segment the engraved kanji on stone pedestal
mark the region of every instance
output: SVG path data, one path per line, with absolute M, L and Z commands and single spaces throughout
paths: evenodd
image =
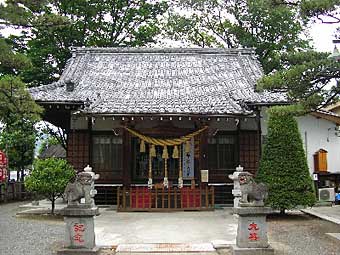
M 73 181 L 66 186 L 65 190 L 65 194 L 68 204 L 62 211 L 66 225 L 65 242 L 65 247 L 57 252 L 58 255 L 89 254 L 98 254 L 99 249 L 95 243 L 94 220 L 94 216 L 99 215 L 98 207 L 95 206 L 94 197 L 97 192 L 94 188 L 94 181 L 98 179 L 99 175 L 92 172 L 92 169 L 89 165 L 84 168 L 84 172 L 80 172 Z

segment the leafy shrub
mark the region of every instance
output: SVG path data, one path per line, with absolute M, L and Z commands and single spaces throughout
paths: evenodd
M 54 214 L 55 204 L 55 200 L 62 195 L 68 182 L 75 176 L 75 172 L 72 166 L 68 164 L 66 160 L 53 158 L 43 159 L 44 160 L 39 159 L 35 160 L 33 165 L 33 169 L 30 174 L 25 180 L 25 186 L 29 191 L 34 192 L 43 196 L 48 199 L 52 202 L 52 214 Z

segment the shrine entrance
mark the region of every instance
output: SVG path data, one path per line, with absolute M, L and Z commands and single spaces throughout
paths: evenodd
M 134 182 L 128 187 L 119 187 L 117 191 L 117 211 L 157 211 L 180 210 L 213 210 L 214 206 L 214 187 L 208 187 L 208 179 L 202 180 L 196 176 L 201 173 L 195 170 L 195 137 L 208 128 L 203 126 L 203 128 L 182 136 L 160 137 L 148 136 L 130 128 L 124 128 L 132 135 L 131 140 L 131 146 L 132 150 L 131 157 L 131 180 Z M 195 179 L 201 181 L 196 184 Z
M 259 156 L 259 134 L 255 124 L 256 119 L 250 119 L 239 122 L 233 119 L 210 120 L 210 123 L 190 119 L 163 119 L 159 120 L 151 119 L 136 120 L 126 123 L 116 120 L 110 122 L 106 119 L 97 120 L 93 128 L 102 129 L 112 128 L 110 132 L 96 130 L 91 133 L 91 153 L 91 164 L 101 177 L 95 184 L 97 190 L 96 203 L 103 205 L 117 205 L 117 211 L 164 211 L 213 210 L 216 204 L 220 206 L 230 206 L 233 202 L 232 189 L 233 185 L 227 176 L 233 173 L 238 165 L 243 166 L 246 170 L 254 173 L 257 168 Z M 71 132 L 70 141 L 77 141 Z M 75 148 L 71 142 L 69 148 Z M 77 152 L 71 155 L 81 155 Z M 84 138 L 84 134 L 77 139 Z M 78 144 L 76 148 L 82 148 Z M 84 155 L 88 154 L 85 150 Z M 79 158 L 71 158 L 75 160 Z

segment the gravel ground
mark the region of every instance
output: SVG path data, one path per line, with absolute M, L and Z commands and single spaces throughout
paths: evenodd
M 61 241 L 64 233 L 64 224 L 62 219 L 48 217 L 44 217 L 39 219 L 29 218 L 18 218 L 14 215 L 20 210 L 18 206 L 22 204 L 27 204 L 27 202 L 18 203 L 0 204 L 0 254 L 9 255 L 35 255 L 42 254 L 46 255 L 55 254 L 54 251 L 61 245 Z
M 340 255 L 340 241 L 326 235 L 325 233 L 340 233 L 340 226 L 336 224 L 316 218 L 300 213 L 296 214 L 283 216 L 271 216 L 268 218 L 269 224 L 269 240 L 276 251 L 274 255 Z
M 42 217 L 38 219 L 30 218 L 18 218 L 14 215 L 20 210 L 18 206 L 25 203 L 0 204 L 0 254 L 9 255 L 36 255 L 40 254 L 49 255 L 54 255 L 57 248 L 61 246 L 64 232 L 64 224 L 61 218 Z M 268 218 L 269 226 L 269 240 L 275 250 L 275 255 L 340 255 L 340 241 L 327 236 L 325 233 L 340 233 L 340 226 L 335 224 L 305 215 L 301 213 L 281 217 L 283 216 L 271 216 Z M 109 251 L 104 251 L 100 254 L 113 254 Z M 226 255 L 230 252 L 222 252 Z

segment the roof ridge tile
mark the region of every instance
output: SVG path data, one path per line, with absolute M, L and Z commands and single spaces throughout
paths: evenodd
M 71 51 L 72 51 L 72 57 L 78 54 L 83 54 L 114 53 L 130 53 L 137 54 L 135 53 L 146 54 L 154 53 L 163 54 L 216 54 L 239 55 L 255 55 L 255 49 L 253 48 L 193 48 L 162 48 L 140 47 L 73 47 Z

